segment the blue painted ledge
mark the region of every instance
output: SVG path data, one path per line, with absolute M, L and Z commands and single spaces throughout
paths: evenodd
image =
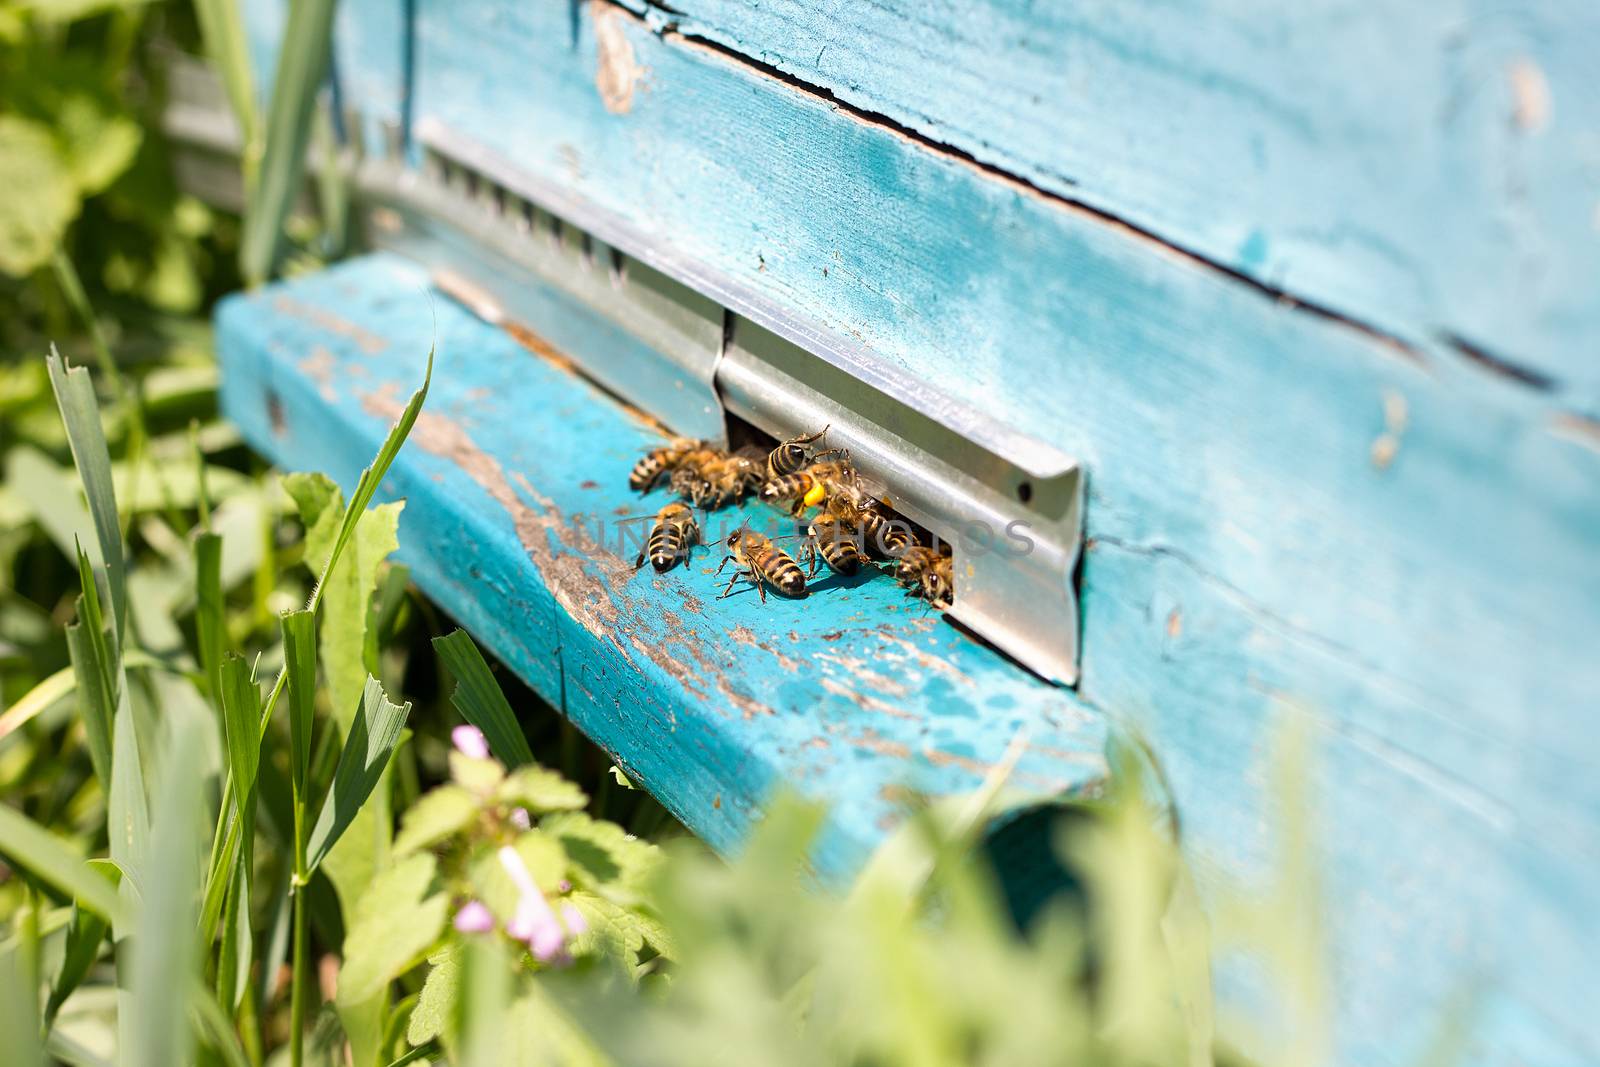
M 642 500 L 625 488 L 627 470 L 658 434 L 598 390 L 437 294 L 429 302 L 426 274 L 402 259 L 375 254 L 308 277 L 227 299 L 216 314 L 224 409 L 252 445 L 286 469 L 323 469 L 348 488 L 371 458 L 422 375 L 436 311 L 438 352 L 433 390 L 379 497 L 407 499 L 400 526 L 400 554 L 424 590 L 706 841 L 723 851 L 736 847 L 774 790 L 785 786 L 830 805 L 830 819 L 813 861 L 825 878 L 847 877 L 902 820 L 905 788 L 941 798 L 977 788 L 1021 730 L 1028 740 L 1007 792 L 1011 815 L 1094 789 L 1106 775 L 1104 722 L 1070 692 L 1045 684 L 906 598 L 886 575 L 842 585 L 819 577 L 811 597 L 797 602 L 747 591 L 719 601 L 718 549 L 699 549 L 691 566 L 660 575 L 632 568 L 640 528 L 620 535 L 618 521 L 652 514 L 667 498 L 663 491 Z M 1005 850 L 1003 878 L 1035 892 L 1052 868 L 1043 854 Z M 775 522 L 777 514 L 752 503 L 753 522 Z

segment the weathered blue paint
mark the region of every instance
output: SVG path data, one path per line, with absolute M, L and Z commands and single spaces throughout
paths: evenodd
M 669 496 L 661 490 L 642 500 L 625 488 L 629 468 L 660 436 L 595 389 L 439 296 L 428 298 L 425 273 L 380 254 L 224 303 L 217 318 L 225 410 L 253 445 L 289 469 L 324 469 L 348 486 L 371 458 L 419 377 L 437 314 L 438 358 L 429 401 L 382 493 L 407 500 L 400 527 L 401 554 L 422 586 L 514 670 L 609 752 L 701 836 L 723 850 L 735 846 L 773 789 L 785 785 L 833 806 L 817 862 L 826 875 L 848 875 L 901 819 L 903 786 L 941 797 L 977 788 L 1020 730 L 1029 741 L 1012 780 L 1020 806 L 1093 788 L 1105 775 L 1103 722 L 1070 694 L 1030 676 L 911 601 L 887 575 L 844 584 L 818 576 L 815 593 L 801 602 L 743 592 L 720 601 L 719 550 L 700 549 L 690 567 L 659 575 L 631 564 L 644 531 L 636 525 L 624 550 L 618 520 L 652 514 Z M 581 337 L 584 309 L 551 303 L 569 338 Z M 752 504 L 752 521 L 777 521 L 777 512 Z M 744 512 L 715 514 L 734 527 Z
M 1586 995 L 1600 985 L 1600 745 L 1592 730 L 1600 678 L 1600 445 L 1594 424 L 1551 414 L 1595 394 L 1592 213 L 1575 214 L 1586 166 L 1570 155 L 1586 116 L 1569 51 L 1592 39 L 1590 14 L 1529 38 L 1529 54 L 1550 80 L 1554 109 L 1543 133 L 1488 125 L 1505 107 L 1504 82 L 1473 94 L 1479 63 L 1503 74 L 1503 30 L 1472 24 L 1453 68 L 1443 72 L 1420 43 L 1413 73 L 1366 81 L 1304 61 L 1307 49 L 1355 47 L 1326 24 L 1303 41 L 1265 33 L 1256 54 L 1282 42 L 1295 74 L 1242 95 L 1208 74 L 1181 105 L 1187 133 L 1142 114 L 1150 81 L 1108 73 L 1094 92 L 1130 87 L 1120 102 L 1087 96 L 1106 129 L 1046 125 L 1008 142 L 1008 132 L 1046 119 L 1029 103 L 1013 127 L 973 111 L 929 115 L 928 133 L 1049 187 L 1050 175 L 1089 178 L 1081 198 L 1150 226 L 1160 236 L 1416 339 L 1412 353 L 1254 290 L 1163 246 L 837 109 L 738 60 L 648 28 L 607 6 L 423 4 L 417 110 L 587 204 L 747 284 L 797 317 L 858 337 L 878 355 L 1080 457 L 1089 472 L 1082 700 L 1148 731 L 1168 772 L 1203 884 L 1262 875 L 1270 849 L 1259 763 L 1278 724 L 1297 707 L 1317 725 L 1319 815 L 1327 854 L 1341 1063 L 1406 1063 L 1465 981 L 1484 976 L 1479 1062 L 1600 1063 Z M 1560 379 L 1560 391 L 1543 393 L 1465 362 L 1432 336 L 1448 328 Z M 1282 99 L 1313 116 L 1300 144 L 1263 140 L 1258 172 L 1199 143 L 1273 128 Z M 655 687 L 660 670 L 609 651 L 610 679 L 587 678 L 574 715 Z M 1386 28 L 1366 49 L 1378 58 L 1430 37 L 1437 15 L 1382 6 L 1347 23 Z M 1435 156 L 1416 101 L 1462 86 L 1461 120 Z M 998 720 L 993 745 L 1029 702 L 1006 691 L 972 703 Z M 465 588 L 488 606 L 467 620 L 487 635 L 507 616 L 504 594 Z M 739 825 L 708 814 L 700 829 L 725 844 Z M 626 759 L 673 765 L 641 735 Z M 924 129 L 886 90 L 874 109 Z M 511 661 L 542 662 L 562 641 L 558 633 Z M 473 427 L 484 435 L 529 432 L 485 415 Z M 1298 9 L 1258 13 L 1250 26 L 1287 25 Z M 234 325 L 224 340 L 270 330 L 260 318 Z M 706 27 L 726 8 L 685 0 Z M 1241 1004 L 1243 979 L 1224 970 L 1223 994 Z M 1372 89 L 1391 98 L 1364 110 L 1344 107 Z M 1395 243 L 1393 255 L 1360 253 L 1376 234 Z M 967 125 L 994 130 L 992 143 L 963 142 Z M 881 91 L 854 75 L 839 93 Z M 351 317 L 372 330 L 383 319 L 371 308 Z M 455 520 L 425 542 L 442 550 Z M 708 803 L 685 785 L 679 805 Z
M 715 43 L 1047 190 L 1104 211 L 1265 284 L 1422 343 L 1453 333 L 1562 383 L 1571 402 L 1600 406 L 1600 97 L 1594 74 L 1600 47 L 1600 6 L 1589 0 L 1542 0 L 1509 8 L 1492 0 L 1261 3 L 1188 0 L 1157 4 L 1104 0 L 1058 4 L 987 0 L 670 0 L 622 0 L 656 25 Z

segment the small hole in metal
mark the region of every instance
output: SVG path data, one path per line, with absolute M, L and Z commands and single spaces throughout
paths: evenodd
M 1033 488 L 1030 481 L 1022 481 L 1017 485 L 1016 492 L 1019 500 L 1024 503 L 1030 502 L 1033 494 Z

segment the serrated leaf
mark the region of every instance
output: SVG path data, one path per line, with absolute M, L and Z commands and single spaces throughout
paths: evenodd
M 403 502 L 384 504 L 362 514 L 332 571 L 325 568 L 339 542 L 344 504 L 339 488 L 322 474 L 297 474 L 284 478 L 284 487 L 295 501 L 306 530 L 306 560 L 317 574 L 327 574 L 320 585 L 322 618 L 319 632 L 321 661 L 341 736 L 347 732 L 365 677 L 377 668 L 376 662 L 368 662 L 366 635 L 370 606 L 381 564 L 398 546 L 398 524 Z
M 505 769 L 497 760 L 486 758 L 482 759 L 471 757 L 457 751 L 450 751 L 448 758 L 451 779 L 457 784 L 479 795 L 486 797 L 491 796 L 505 779 Z
M 456 785 L 444 785 L 433 790 L 418 799 L 402 817 L 401 829 L 394 842 L 394 850 L 397 855 L 403 855 L 429 846 L 458 832 L 472 823 L 479 816 L 480 800 L 468 790 Z
M 449 907 L 449 895 L 435 890 L 436 861 L 432 855 L 422 852 L 402 860 L 374 879 L 357 905 L 355 921 L 344 941 L 344 963 L 339 973 L 339 998 L 341 1002 L 363 1002 L 379 994 L 384 986 L 420 962 L 444 929 Z
M 7 191 L 0 198 L 0 272 L 22 278 L 46 263 L 62 240 L 68 226 L 80 209 L 71 173 L 48 126 L 11 115 L 0 115 L 0 188 Z
M 354 720 L 335 771 L 334 781 L 308 840 L 307 871 L 314 871 L 350 824 L 377 784 L 393 750 L 411 706 L 410 701 L 398 707 L 387 699 L 379 682 L 369 676 L 362 697 L 361 710 Z
M 478 648 L 466 632 L 458 629 L 447 635 L 433 639 L 433 647 L 458 682 L 450 700 L 466 721 L 483 732 L 493 754 L 509 768 L 516 768 L 533 761 L 533 755 L 513 711 Z
M 532 814 L 542 814 L 550 812 L 580 810 L 587 806 L 588 797 L 580 788 L 553 770 L 530 763 L 509 774 L 496 790 L 496 797 L 504 803 L 525 808 Z
M 614 900 L 628 901 L 640 891 L 663 859 L 660 849 L 649 843 L 632 837 L 616 824 L 593 819 L 580 812 L 550 814 L 541 823 L 539 828 L 559 841 L 571 862 L 572 880 Z
M 430 957 L 431 966 L 416 1005 L 409 1019 L 406 1040 L 414 1047 L 445 1036 L 457 1016 L 456 1003 L 460 985 L 461 969 L 459 949 L 453 945 L 449 950 Z

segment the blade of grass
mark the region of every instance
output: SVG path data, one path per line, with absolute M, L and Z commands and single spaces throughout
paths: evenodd
M 291 777 L 298 797 L 303 799 L 310 764 L 316 680 L 316 639 L 314 615 L 307 610 L 284 614 L 281 619 L 290 706 L 289 717 L 291 744 Z
M 393 750 L 411 706 L 410 701 L 397 707 L 386 698 L 380 682 L 369 676 L 363 696 L 361 712 L 356 718 L 335 770 L 334 780 L 308 841 L 307 874 L 313 873 L 373 791 Z
M 252 286 L 265 280 L 271 273 L 281 252 L 283 225 L 302 184 L 316 98 L 328 65 L 335 0 L 297 0 L 290 4 L 286 26 L 280 45 L 264 132 L 264 146 L 257 180 L 248 202 L 241 249 L 241 269 Z
M 126 614 L 126 568 L 116 501 L 112 484 L 110 460 L 92 384 L 87 369 L 68 367 L 52 344 L 47 366 L 77 468 L 85 491 L 107 573 L 117 644 L 121 646 Z
M 79 710 L 95 776 L 107 788 L 111 782 L 112 764 L 112 718 L 115 706 L 114 698 L 106 687 L 106 672 L 101 650 L 104 646 L 103 635 L 98 636 L 83 621 L 67 625 L 65 632 L 75 685 L 79 698 Z M 85 598 L 80 596 L 78 600 L 80 617 L 85 613 Z
M 196 574 L 196 605 L 195 622 L 200 664 L 206 679 L 213 703 L 220 715 L 222 708 L 222 660 L 227 638 L 221 578 L 222 538 L 218 534 L 206 532 L 196 536 L 194 551 Z
M 77 685 L 74 667 L 67 666 L 41 680 L 26 694 L 0 715 L 0 740 L 19 729 L 29 721 L 73 693 Z
M 233 652 L 224 656 L 220 670 L 224 731 L 229 767 L 238 794 L 248 798 L 253 794 L 259 769 L 262 737 L 259 727 L 260 693 L 251 676 L 249 662 Z
M 38 1022 L 36 1016 L 36 993 L 26 976 L 27 967 L 19 950 L 0 955 L 0 1032 L 6 1035 L 8 1063 L 15 1063 L 17 1067 L 43 1067 L 45 1062 L 38 1034 Z
M 207 56 L 220 78 L 240 129 L 242 157 L 246 165 L 246 190 L 252 183 L 251 175 L 259 156 L 259 124 L 253 87 L 253 79 L 244 29 L 236 0 L 196 0 L 194 7 Z
M 0 849 L 16 866 L 28 870 L 42 881 L 73 897 L 85 907 L 108 920 L 118 917 L 120 908 L 116 890 L 85 864 L 84 860 L 53 834 L 9 807 L 0 804 Z
M 44 1015 L 44 1027 L 48 1032 L 62 1004 L 83 981 L 98 958 L 101 946 L 109 930 L 109 924 L 105 919 L 86 908 L 74 905 L 73 917 L 67 931 L 61 965 L 52 984 Z
M 192 915 L 194 889 L 198 881 L 198 839 L 202 824 L 203 799 L 199 775 L 172 772 L 163 776 L 162 792 L 154 808 L 159 817 L 154 825 L 148 888 L 139 918 L 138 935 L 132 947 L 130 992 L 133 1000 L 132 1043 L 122 1048 L 123 1061 L 133 1067 L 169 1067 L 190 1062 L 194 1035 L 188 1021 L 187 1000 L 182 994 L 197 979 L 198 947 Z M 181 769 L 195 764 L 198 748 L 192 734 L 176 733 L 166 764 Z
M 230 1012 L 236 1008 L 247 985 L 253 947 L 249 922 L 250 878 L 253 862 L 255 796 L 262 742 L 259 726 L 260 692 L 243 657 L 229 652 L 224 658 L 220 670 L 224 732 L 230 776 L 242 801 L 243 822 L 240 847 L 232 870 L 217 978 L 218 998 Z
M 417 420 L 430 388 L 436 348 L 430 345 L 423 385 L 413 394 L 371 465 L 364 469 L 348 503 L 332 550 L 308 605 L 311 610 L 315 610 L 328 577 L 354 532 L 357 524 L 371 502 L 378 488 Z
M 305 890 L 309 883 L 306 859 L 306 829 L 308 810 L 307 779 L 310 765 L 316 679 L 316 635 L 314 612 L 304 610 L 285 614 L 281 621 L 290 709 L 291 757 L 291 780 L 294 808 L 294 824 L 292 896 L 292 943 L 290 1021 L 290 1060 L 292 1067 L 299 1067 L 303 1060 L 305 999 L 307 978 L 307 929 Z
M 449 634 L 433 639 L 432 645 L 458 683 L 450 700 L 466 721 L 482 731 L 494 755 L 510 769 L 533 762 L 533 755 L 514 713 L 477 646 L 465 631 L 458 629 Z
M 340 535 L 336 540 L 306 610 L 314 614 L 320 599 L 322 585 L 335 565 L 359 518 L 372 498 L 415 423 L 430 388 L 436 348 L 430 345 L 423 384 L 413 395 L 370 466 L 364 470 L 341 523 Z M 203 899 L 200 930 L 203 943 L 209 944 L 215 936 L 227 884 L 226 874 L 230 869 L 239 841 L 240 827 L 234 811 L 231 777 L 224 785 L 224 798 Z M 279 673 L 262 711 L 260 729 L 263 737 L 286 684 L 287 668 Z

